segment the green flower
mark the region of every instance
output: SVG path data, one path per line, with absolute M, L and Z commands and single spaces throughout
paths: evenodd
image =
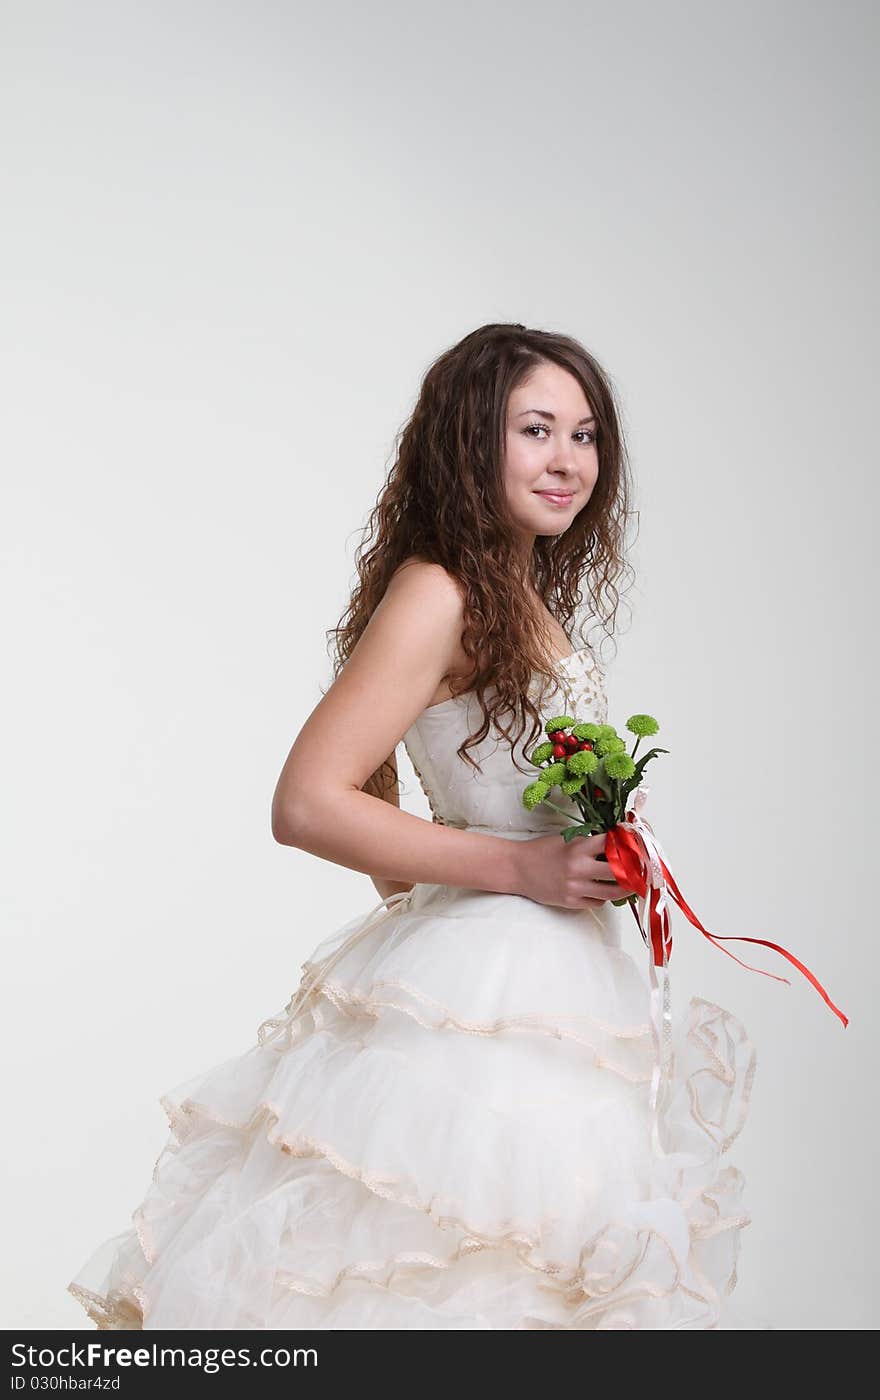
M 551 742 L 547 741 L 540 744 L 533 751 L 530 757 L 530 761 L 534 766 L 539 766 L 546 760 L 552 757 L 554 745 Z
M 601 726 L 593 722 L 577 723 L 572 729 L 572 734 L 579 740 L 585 740 L 594 741 L 600 737 Z
M 566 766 L 570 774 L 584 776 L 592 772 L 597 768 L 599 760 L 595 752 L 590 750 L 577 750 L 568 757 Z
M 636 766 L 631 756 L 624 751 L 616 751 L 605 757 L 605 768 L 609 777 L 617 779 L 623 779 L 631 777 L 636 772 Z
M 615 734 L 612 736 L 602 736 L 596 742 L 595 751 L 603 756 L 624 751 L 626 746 L 624 740 Z
M 570 753 L 565 763 L 569 773 L 576 773 L 580 777 L 584 777 L 599 765 L 599 761 L 592 749 L 575 749 L 575 753 Z
M 617 737 L 617 732 L 615 726 L 608 724 L 598 725 L 599 733 L 597 737 L 602 738 Z
M 575 775 L 570 777 L 566 777 L 560 784 L 561 790 L 567 795 L 572 795 L 584 786 L 586 779 L 584 775 L 579 776 Z
M 626 728 L 634 734 L 640 737 L 650 736 L 658 732 L 659 725 L 655 718 L 647 714 L 633 714 L 626 722 Z
M 523 793 L 523 805 L 530 811 L 543 801 L 549 791 L 549 786 L 541 780 L 537 780 L 526 787 Z
M 540 781 L 546 784 L 549 788 L 559 783 L 566 775 L 566 764 L 562 761 L 557 761 L 550 765 L 542 771 L 542 776 Z
M 544 729 L 548 734 L 560 729 L 565 729 L 575 724 L 575 720 L 569 716 L 564 715 L 548 719 L 544 725 Z

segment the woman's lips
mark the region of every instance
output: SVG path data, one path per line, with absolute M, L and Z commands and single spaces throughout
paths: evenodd
M 569 505 L 573 497 L 573 492 L 564 493 L 540 491 L 536 493 L 540 495 L 551 504 L 558 507 L 565 507 Z

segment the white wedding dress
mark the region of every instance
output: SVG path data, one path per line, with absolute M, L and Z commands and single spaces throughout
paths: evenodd
M 131 1227 L 103 1244 L 67 1287 L 101 1329 L 717 1330 L 744 1325 L 728 1298 L 736 1283 L 741 1232 L 748 1223 L 741 1172 L 724 1158 L 745 1119 L 756 1052 L 738 1020 L 719 1005 L 694 997 L 674 1027 L 672 1072 L 660 1122 L 663 1152 L 657 1153 L 650 1129 L 649 1090 L 654 1062 L 645 947 L 628 907 L 568 910 L 504 894 L 421 882 L 326 936 L 304 965 L 298 994 L 258 1028 L 252 1047 L 161 1096 L 172 1129 Z M 478 717 L 473 696 L 462 696 L 424 710 L 403 738 L 437 822 L 522 840 L 566 826 L 563 815 L 542 806 L 528 813 L 520 795 L 534 773 L 518 771 L 496 730 L 472 751 L 484 769 L 479 775 L 455 753 Z M 607 721 L 601 669 L 587 647 L 558 663 L 558 689 L 543 699 L 541 714 Z

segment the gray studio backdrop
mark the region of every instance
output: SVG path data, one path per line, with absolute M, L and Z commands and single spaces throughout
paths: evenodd
M 337 621 L 353 577 L 353 551 L 427 363 L 446 346 L 486 320 L 511 320 L 577 334 L 608 368 L 620 390 L 641 516 L 617 648 L 603 644 L 613 719 L 645 708 L 659 717 L 670 754 L 654 764 L 650 815 L 687 897 L 714 932 L 773 938 L 804 959 L 852 1019 L 846 1031 L 796 970 L 790 988 L 738 967 L 676 916 L 673 997 L 678 1012 L 696 992 L 743 1018 L 759 1052 L 750 1118 L 730 1157 L 745 1172 L 753 1221 L 743 1236 L 738 1299 L 788 1329 L 876 1328 L 876 1036 L 875 604 L 877 208 L 869 161 L 877 133 L 869 80 L 876 67 L 876 7 L 869 4 L 445 4 L 8 3 L 2 7 L 3 699 L 4 1204 L 2 1326 L 74 1328 L 86 1321 L 64 1285 L 100 1240 L 127 1227 L 167 1135 L 159 1094 L 245 1048 L 298 984 L 300 962 L 329 931 L 378 901 L 368 877 L 273 843 L 268 808 L 283 757 L 330 676 L 324 633 Z M 401 748 L 405 807 L 429 815 Z M 784 975 L 782 958 L 736 944 L 736 953 Z

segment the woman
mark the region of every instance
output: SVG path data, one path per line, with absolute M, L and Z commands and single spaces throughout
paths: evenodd
M 327 936 L 304 965 L 301 984 L 283 1011 L 260 1025 L 255 1046 L 162 1097 L 173 1130 L 130 1229 L 106 1243 L 69 1286 L 101 1328 L 527 1329 L 716 1329 L 736 1324 L 728 1304 L 744 1225 L 743 1175 L 723 1158 L 744 1119 L 756 1058 L 741 1024 L 723 1008 L 694 997 L 674 1035 L 674 1061 L 656 1143 L 648 1098 L 654 1060 L 647 985 L 631 952 L 633 926 L 611 902 L 627 895 L 602 858 L 605 836 L 560 840 L 567 819 L 557 809 L 524 807 L 522 791 L 535 775 L 527 759 L 552 714 L 606 722 L 605 676 L 593 650 L 571 635 L 584 584 L 597 617 L 614 624 L 628 510 L 625 450 L 612 385 L 595 359 L 572 338 L 513 325 L 486 325 L 466 337 L 431 365 L 372 515 L 370 548 L 359 551 L 357 585 L 338 628 L 334 681 L 297 734 L 272 800 L 275 839 L 371 876 L 383 902 Z M 402 740 L 432 807 L 432 823 L 398 808 L 395 751 Z

